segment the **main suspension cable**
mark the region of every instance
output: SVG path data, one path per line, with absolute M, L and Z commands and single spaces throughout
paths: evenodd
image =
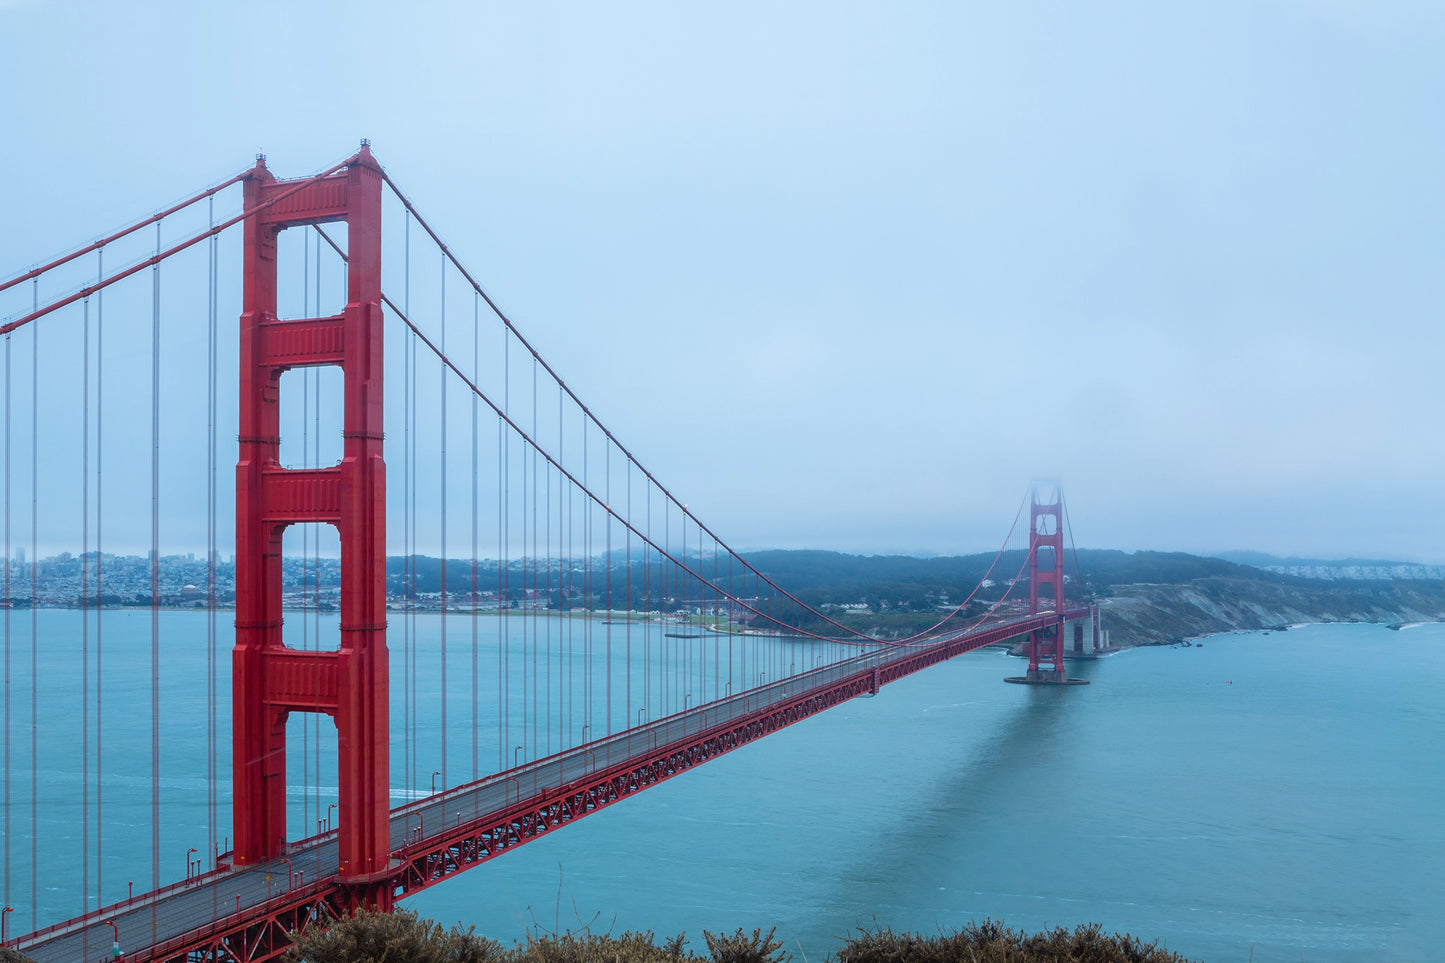
M 163 261 L 211 237 L 217 236 L 229 228 L 271 207 L 355 162 L 357 156 L 352 157 L 310 177 L 296 181 L 288 188 L 270 197 L 265 201 L 212 227 L 166 249 L 161 249 L 159 237 L 160 220 L 154 220 L 158 232 L 156 253 L 94 284 L 84 286 L 42 308 L 35 299 L 30 313 L 0 326 L 0 335 L 9 333 L 57 310 L 74 303 L 148 268 L 154 269 Z M 38 276 L 27 274 L 33 281 L 38 283 Z
M 445 365 L 494 411 L 518 438 L 552 464 L 553 468 L 579 488 L 587 497 L 584 514 L 595 504 L 641 537 L 640 532 L 629 519 L 622 518 L 598 495 L 588 487 L 585 476 L 588 463 L 586 452 L 587 431 L 583 432 L 584 455 L 582 460 L 584 477 L 580 479 L 560 464 L 556 458 L 546 451 L 500 406 L 493 402 L 459 368 L 456 364 L 440 352 L 437 346 L 390 298 L 382 294 L 383 303 L 394 312 L 417 340 L 444 361 Z M 859 631 L 844 627 L 851 635 L 863 637 L 858 641 L 834 638 L 799 628 L 795 630 L 797 634 L 822 641 L 832 641 L 847 644 L 884 647 L 899 647 L 913 644 L 921 635 L 890 642 L 865 636 Z M 702 583 L 707 583 L 706 578 L 668 549 L 649 542 L 682 573 Z M 590 596 L 590 543 L 585 539 L 590 538 L 591 524 L 584 520 L 584 597 Z M 584 646 L 584 703 L 590 706 L 590 656 L 590 643 Z M 761 610 L 741 599 L 733 600 L 758 615 L 778 623 L 778 618 L 766 616 Z M 815 611 L 778 588 L 779 593 L 809 612 Z M 750 567 L 757 577 L 776 589 L 775 584 Z M 668 496 L 667 508 L 677 503 Z M 831 624 L 838 625 L 834 620 L 820 616 Z M 739 561 L 746 565 L 746 561 L 739 557 Z M 688 512 L 687 517 L 697 519 Z M 584 626 L 585 634 L 590 626 Z M 509 452 L 510 446 L 503 446 Z
M 58 258 L 0 283 L 0 293 L 18 284 L 37 279 L 47 273 L 87 254 L 100 251 L 106 246 L 150 225 L 157 224 L 165 218 L 203 200 L 212 200 L 215 195 L 246 178 L 253 169 L 249 168 L 194 196 L 109 235 Z

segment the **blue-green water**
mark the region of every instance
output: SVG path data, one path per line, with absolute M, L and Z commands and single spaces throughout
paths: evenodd
M 1445 890 L 1445 624 L 1406 629 L 1350 625 L 1212 638 L 1200 648 L 1136 650 L 1076 669 L 1094 684 L 1061 690 L 1003 685 L 1019 663 L 987 650 L 923 672 L 719 759 L 415 897 L 408 904 L 447 923 L 462 920 L 505 942 L 533 928 L 651 929 L 660 934 L 776 925 L 792 950 L 820 960 L 852 929 L 877 923 L 926 932 L 991 915 L 1023 929 L 1093 920 L 1207 960 L 1430 960 L 1445 942 L 1439 910 Z M 29 613 L 13 613 L 10 806 L 12 928 L 28 930 L 33 906 L 42 924 L 80 912 L 81 710 L 78 690 L 49 682 L 42 686 L 39 778 L 41 894 L 30 895 Z M 108 903 L 150 883 L 149 612 L 105 614 L 103 868 L 83 885 Z M 205 616 L 162 613 L 162 883 L 181 877 L 187 847 L 206 849 Z M 490 772 L 518 736 L 495 711 L 496 619 L 481 631 L 483 763 Z M 42 612 L 41 638 L 66 638 L 42 650 L 42 679 L 80 679 L 73 613 Z M 470 766 L 470 665 L 449 675 L 451 783 Z M 705 661 L 696 677 L 656 678 L 616 701 L 615 724 L 635 712 L 647 684 L 657 713 L 686 696 L 717 684 Z M 334 799 L 325 731 L 319 791 L 292 793 L 294 825 L 313 823 Z M 438 701 L 417 703 L 419 739 L 410 787 L 426 792 Z M 421 617 L 412 636 L 423 678 L 437 656 L 438 619 Z M 229 618 L 223 613 L 218 702 L 224 737 L 228 700 Z M 469 620 L 452 618 L 449 661 L 470 656 Z M 753 651 L 747 672 L 776 671 L 778 655 Z M 401 679 L 399 633 L 393 628 L 393 677 Z M 216 765 L 226 784 L 230 765 L 223 738 Z M 298 781 L 304 764 L 294 750 L 289 769 Z M 394 723 L 404 712 L 402 693 L 394 691 Z M 557 704 L 557 743 L 568 719 Z
M 1201 648 L 1134 650 L 1083 668 L 1093 685 L 1062 690 L 1002 685 L 1018 663 L 986 651 L 928 670 L 732 754 L 409 901 L 419 911 L 446 921 L 462 919 L 501 939 L 518 938 L 528 926 L 642 928 L 665 934 L 776 925 L 792 949 L 818 960 L 852 929 L 877 923 L 927 932 L 990 915 L 1025 929 L 1094 920 L 1207 960 L 1438 960 L 1445 937 L 1440 906 L 1445 893 L 1445 625 L 1404 630 L 1352 625 L 1213 638 Z

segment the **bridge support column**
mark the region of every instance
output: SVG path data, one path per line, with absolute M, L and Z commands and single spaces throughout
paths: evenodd
M 240 323 L 240 454 L 237 467 L 236 640 L 233 652 L 233 751 L 235 863 L 252 865 L 279 857 L 286 851 L 286 721 L 292 712 L 324 713 L 334 718 L 338 737 L 338 839 L 340 874 L 369 895 L 390 865 L 388 658 L 385 633 L 385 471 L 382 446 L 381 172 L 365 145 L 344 171 L 308 183 L 276 181 L 260 160 L 245 182 L 245 208 L 257 212 L 245 221 L 243 314 Z M 287 647 L 282 635 L 282 534 L 296 523 L 328 523 L 338 528 L 341 548 L 341 642 L 336 651 L 302 651 Z M 338 221 L 346 224 L 348 303 L 340 316 L 291 320 L 277 318 L 277 237 L 283 229 Z M 334 467 L 290 470 L 279 465 L 280 378 L 290 368 L 327 365 L 340 366 L 344 381 L 343 459 Z M 370 898 L 390 907 L 390 896 Z
M 1047 584 L 1051 589 L 1051 599 L 1045 597 L 1059 618 L 1054 625 L 1029 632 L 1027 644 L 1029 665 L 1025 676 L 1005 678 L 1007 682 L 1027 684 L 1087 684 L 1087 680 L 1073 680 L 1068 678 L 1065 666 L 1065 596 L 1063 563 L 1063 508 L 1061 490 L 1055 489 L 1052 502 L 1040 504 L 1039 493 L 1036 488 L 1031 498 L 1031 515 L 1029 557 L 1030 615 L 1049 611 L 1041 606 L 1041 588 Z

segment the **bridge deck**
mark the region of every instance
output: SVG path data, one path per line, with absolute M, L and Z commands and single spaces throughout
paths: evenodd
M 801 673 L 541 759 L 392 810 L 390 836 L 394 859 L 386 877 L 398 897 L 414 892 L 760 736 L 938 662 L 1060 621 L 1054 612 L 996 622 L 919 647 L 889 647 Z M 69 963 L 108 957 L 114 922 L 129 961 L 272 959 L 288 946 L 286 935 L 322 913 L 345 906 L 345 889 L 338 876 L 335 831 L 292 844 L 287 857 L 262 865 L 220 869 L 8 942 L 40 963 Z M 1087 609 L 1065 611 L 1064 619 L 1085 617 Z

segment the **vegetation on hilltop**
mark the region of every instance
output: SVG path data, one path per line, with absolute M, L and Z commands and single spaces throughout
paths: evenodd
M 614 554 L 610 566 L 594 560 L 581 570 L 565 569 L 556 559 L 539 564 L 543 571 L 500 572 L 493 561 L 478 577 L 503 591 L 504 605 L 579 612 L 624 609 L 714 619 L 736 616 L 749 628 L 837 634 L 829 619 L 849 629 L 887 639 L 907 636 L 934 626 L 988 579 L 955 621 L 959 627 L 969 624 L 1005 595 L 1018 602 L 1027 599 L 1025 551 L 931 558 L 853 555 L 833 551 L 777 551 L 754 552 L 748 561 L 807 608 L 824 612 L 824 620 L 784 599 L 759 580 L 736 573 L 731 585 L 761 616 L 727 604 L 715 588 L 669 565 Z M 1172 552 L 1097 550 L 1066 551 L 1063 561 L 1069 599 L 1076 602 L 1105 600 L 1105 621 L 1113 645 L 1159 644 L 1206 634 L 1314 621 L 1401 622 L 1445 618 L 1445 585 L 1430 580 L 1328 581 L 1270 572 L 1229 560 Z M 389 560 L 394 591 L 423 593 L 440 589 L 440 559 Z M 447 567 L 449 589 L 463 595 L 472 575 L 469 562 L 451 561 Z M 710 578 L 717 563 L 710 557 L 689 563 Z M 513 559 L 510 569 L 532 564 Z M 529 601 L 521 586 L 532 586 Z M 720 571 L 719 585 L 730 584 Z
M 800 598 L 818 593 L 819 602 L 855 601 L 860 594 L 905 600 L 912 591 L 947 595 L 960 601 L 983 579 L 995 557 L 991 554 L 921 558 L 905 556 L 869 556 L 810 550 L 804 551 L 762 551 L 747 556 L 751 563 Z M 1083 549 L 1065 553 L 1064 570 L 1072 583 L 1100 595 L 1115 585 L 1149 582 L 1178 583 L 1204 577 L 1239 577 L 1279 582 L 1290 578 L 1220 559 L 1182 553 Z M 1026 551 L 1012 549 L 1001 554 L 988 577 L 1001 585 L 1025 569 Z
M 297 938 L 284 958 L 291 963 L 666 963 L 786 963 L 793 959 L 775 930 L 715 934 L 705 931 L 706 955 L 689 951 L 683 933 L 659 943 L 651 932 L 626 932 L 619 936 L 592 933 L 586 926 L 579 933 L 537 933 L 509 949 L 457 926 L 449 930 L 406 909 L 391 914 L 363 912 Z M 860 930 L 830 957 L 836 963 L 1190 963 L 1185 958 L 1129 935 L 1105 934 L 1097 923 L 1027 935 L 990 919 L 931 936 L 895 933 L 887 928 Z

